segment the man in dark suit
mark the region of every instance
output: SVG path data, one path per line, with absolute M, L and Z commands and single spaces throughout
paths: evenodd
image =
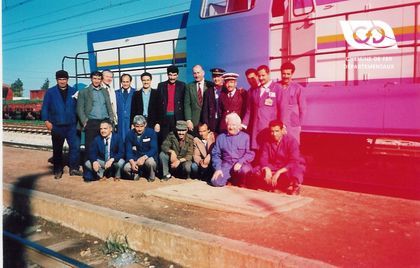
M 89 159 L 85 163 L 86 168 L 90 171 L 95 173 L 95 177 L 101 179 L 106 178 L 113 177 L 118 181 L 121 177 L 121 169 L 126 161 L 123 159 L 124 153 L 124 145 L 123 141 L 119 135 L 113 132 L 113 128 L 111 120 L 103 120 L 100 124 L 100 134 L 95 138 L 90 147 L 89 155 Z
M 144 72 L 141 76 L 143 87 L 139 90 L 134 93 L 131 106 L 131 122 L 133 122 L 134 117 L 137 115 L 141 115 L 145 117 L 148 123 L 148 127 L 154 129 L 157 133 L 160 132 L 161 127 L 163 119 L 162 99 L 160 93 L 155 89 L 151 89 L 152 76 L 149 72 Z
M 204 94 L 204 99 L 202 111 L 202 116 L 201 121 L 207 125 L 211 131 L 219 133 L 220 112 L 219 109 L 219 98 L 222 91 L 224 81 L 222 76 L 225 72 L 225 70 L 218 68 L 211 69 L 213 82 L 214 82 L 214 86 L 208 89 Z
M 157 89 L 161 96 L 163 103 L 163 111 L 164 119 L 163 123 L 159 137 L 159 144 L 161 144 L 168 134 L 175 129 L 176 121 L 180 120 L 184 120 L 184 105 L 185 87 L 185 83 L 176 79 L 178 79 L 179 69 L 174 65 L 172 65 L 167 68 L 167 72 L 168 80 L 163 82 L 159 83 Z
M 112 107 L 108 91 L 101 86 L 102 78 L 102 72 L 95 71 L 90 74 L 91 83 L 88 87 L 78 93 L 77 109 L 77 113 L 81 125 L 85 133 L 85 154 L 84 161 L 88 160 L 88 156 L 90 148 L 90 145 L 94 139 L 99 134 L 100 122 L 105 119 L 113 120 L 114 116 Z M 86 182 L 93 179 L 88 172 L 84 172 L 83 176 Z
M 47 128 L 51 133 L 53 150 L 54 179 L 61 179 L 63 172 L 63 153 L 62 153 L 64 141 L 67 140 L 69 147 L 69 159 L 70 175 L 81 175 L 79 168 L 79 151 L 80 141 L 77 132 L 76 99 L 72 97 L 76 93 L 76 89 L 68 86 L 68 73 L 63 70 L 58 70 L 56 74 L 57 85 L 47 90 L 47 91 L 44 97 L 41 114 Z
M 125 173 L 130 174 L 130 178 L 134 175 L 133 179 L 138 181 L 140 177 L 147 177 L 148 182 L 154 181 L 157 168 L 158 140 L 155 131 L 147 127 L 147 120 L 141 115 L 136 115 L 133 120 L 132 123 L 134 127 L 127 135 L 125 143 L 126 151 L 126 157 L 128 161 L 125 165 L 124 168 Z
M 186 122 L 187 120 L 188 129 L 191 131 L 195 130 L 195 134 L 197 134 L 197 129 L 196 129 L 201 117 L 201 113 L 203 104 L 204 94 L 208 88 L 214 84 L 212 82 L 204 80 L 205 73 L 200 65 L 195 65 L 193 68 L 193 74 L 195 81 L 191 83 L 187 84 L 186 89 L 184 101 L 185 117 Z

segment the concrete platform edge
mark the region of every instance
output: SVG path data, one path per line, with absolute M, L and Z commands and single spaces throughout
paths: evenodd
M 134 215 L 87 203 L 33 190 L 29 190 L 16 187 L 10 184 L 3 184 L 3 206 L 11 206 L 14 198 L 19 198 L 23 202 L 27 202 L 33 215 L 38 216 L 84 233 L 92 235 L 104 240 L 111 234 L 115 233 L 127 235 L 130 247 L 135 250 L 143 251 L 153 256 L 158 256 L 187 267 L 314 267 L 332 267 L 332 265 L 323 262 L 302 257 L 264 247 L 206 233 L 167 223 L 161 222 L 141 216 Z

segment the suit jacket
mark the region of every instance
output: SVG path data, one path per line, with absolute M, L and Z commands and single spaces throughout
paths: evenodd
M 190 120 L 192 121 L 194 126 L 195 126 L 199 123 L 201 116 L 202 106 L 203 105 L 198 102 L 197 89 L 196 82 L 193 82 L 186 85 L 186 88 L 184 100 L 184 106 L 185 120 Z M 204 93 L 208 90 L 207 89 L 213 86 L 213 83 L 205 80 L 204 83 L 203 93 Z M 204 97 L 203 100 L 204 102 Z
M 211 152 L 215 143 L 216 137 L 216 135 L 212 132 L 209 137 L 206 145 L 202 142 L 200 138 L 196 137 L 194 139 L 194 152 L 193 156 L 194 162 L 198 164 L 199 162 L 207 157 L 207 155 L 211 155 Z
M 92 164 L 94 161 L 101 160 L 105 161 L 105 146 L 104 139 L 101 135 L 97 135 L 99 136 L 96 136 L 90 147 L 89 152 L 89 160 L 90 160 Z M 124 144 L 122 139 L 118 134 L 114 133 L 113 133 L 111 137 L 110 146 L 110 157 L 108 158 L 114 158 L 115 163 L 119 161 L 124 155 Z
M 77 108 L 77 104 L 76 100 L 71 96 L 76 93 L 76 89 L 68 86 L 68 90 L 67 94 L 66 101 L 64 102 L 59 89 L 57 85 L 48 89 L 44 97 L 42 108 L 41 112 L 42 120 L 51 122 L 54 125 L 72 125 L 76 126 L 77 120 L 76 110 Z
M 88 120 L 88 116 L 91 111 L 93 107 L 93 95 L 92 93 L 94 89 L 91 83 L 87 88 L 86 88 L 80 91 L 79 90 L 77 105 L 77 114 L 82 127 L 83 126 L 86 125 L 85 124 Z M 113 111 L 108 91 L 102 87 L 101 92 L 102 92 L 104 96 L 109 118 L 111 121 L 114 117 Z
M 184 120 L 184 106 L 185 88 L 186 86 L 184 82 L 180 81 L 176 81 L 175 84 L 174 109 L 174 113 L 175 121 L 180 120 Z M 163 115 L 167 115 L 168 93 L 168 81 L 164 81 L 164 82 L 159 83 L 157 89 L 159 92 L 161 96 L 163 104 Z
M 153 157 L 157 164 L 158 144 L 157 135 L 155 131 L 150 128 L 146 128 L 142 135 L 139 138 L 137 134 L 133 129 L 128 133 L 125 141 L 126 157 L 128 161 L 131 160 L 138 161 L 136 160 L 146 154 L 148 157 Z
M 162 125 L 163 121 L 163 110 L 162 106 L 163 102 L 160 93 L 155 89 L 151 89 L 149 104 L 148 109 L 148 113 L 147 123 L 150 128 L 154 128 L 155 125 L 158 124 Z M 143 115 L 143 103 L 142 90 L 137 90 L 139 91 L 134 92 L 132 100 L 130 121 L 131 123 L 136 115 Z
M 124 98 L 123 89 L 115 90 L 117 106 L 118 124 L 118 133 L 122 138 L 124 141 L 128 132 L 130 131 L 131 127 L 131 114 L 132 98 L 134 94 L 135 90 L 134 88 L 130 88 L 130 92 L 128 94 L 127 99 Z
M 206 123 L 211 131 L 217 132 L 218 134 L 219 130 L 219 126 L 220 118 L 221 116 L 219 107 L 220 101 L 220 99 L 216 101 L 216 98 L 214 90 L 214 86 L 212 86 L 204 93 L 204 97 L 202 110 L 201 117 L 201 122 Z M 216 117 L 216 112 L 218 116 Z

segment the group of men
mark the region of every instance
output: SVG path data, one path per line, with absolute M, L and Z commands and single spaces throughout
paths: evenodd
M 192 67 L 194 82 L 187 84 L 178 80 L 179 69 L 173 65 L 167 68 L 168 81 L 159 83 L 156 90 L 151 87 L 152 75 L 146 71 L 141 75 L 142 87 L 137 90 L 131 87 L 132 76 L 124 73 L 120 79 L 121 89 L 112 89 L 113 73 L 109 70 L 91 73 L 91 85 L 78 92 L 68 85 L 68 73 L 62 70 L 56 73 L 57 85 L 49 89 L 45 96 L 41 116 L 52 135 L 54 175 L 57 180 L 63 175 L 62 149 L 65 138 L 69 146 L 69 159 L 70 175 L 82 175 L 86 182 L 109 177 L 138 179 L 143 177 L 153 182 L 158 175 L 163 181 L 175 177 L 204 179 L 214 186 L 223 186 L 229 183 L 261 188 L 266 186 L 270 189 L 281 187 L 291 194 L 299 193 L 305 166 L 299 151 L 300 129 L 306 106 L 300 85 L 291 80 L 296 67 L 289 62 L 281 66 L 282 80 L 278 83 L 271 80 L 269 67 L 263 65 L 255 69 L 248 69 L 245 74 L 250 85 L 248 91 L 237 87 L 238 74 L 225 72 L 222 68 L 211 68 L 212 81 L 206 81 L 204 69 L 199 65 Z M 82 130 L 85 136 L 85 146 L 83 174 L 79 171 L 79 151 L 80 141 L 77 130 Z

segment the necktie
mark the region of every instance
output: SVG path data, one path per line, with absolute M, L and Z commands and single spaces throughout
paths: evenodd
M 197 92 L 199 105 L 201 106 L 202 104 L 203 99 L 201 86 L 202 85 L 198 84 L 198 90 Z
M 105 161 L 108 161 L 109 159 L 109 152 L 108 148 L 109 140 L 107 137 L 105 140 Z
M 128 90 L 124 89 L 123 92 L 124 99 L 127 100 L 128 94 Z

